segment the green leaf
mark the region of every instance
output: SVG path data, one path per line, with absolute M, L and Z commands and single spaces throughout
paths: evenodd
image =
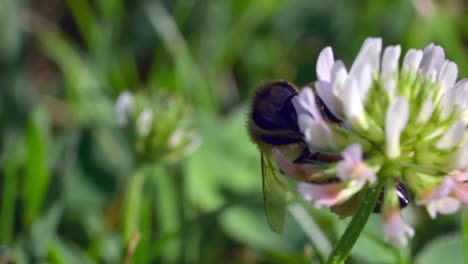
M 320 227 L 307 211 L 298 203 L 292 204 L 288 208 L 292 215 L 300 225 L 309 238 L 322 263 L 323 263 L 325 258 L 329 255 L 332 249 L 332 246 L 329 240 Z
M 13 240 L 16 204 L 17 198 L 18 198 L 20 170 L 25 160 L 26 153 L 25 148 L 25 143 L 23 138 L 15 132 L 7 133 L 2 143 L 4 144 L 4 149 L 2 153 L 1 162 L 3 169 L 3 179 L 0 177 L 3 181 L 3 185 L 0 185 L 3 188 L 0 193 L 1 197 L 0 214 L 0 244 L 5 244 L 9 245 Z
M 186 160 L 188 160 L 186 168 L 187 180 L 186 190 L 191 201 L 194 201 L 196 205 L 207 211 L 214 210 L 224 205 L 226 201 L 223 195 L 223 190 L 228 190 L 238 195 L 249 195 L 256 194 L 258 198 L 258 203 L 261 203 L 261 190 L 262 182 L 260 160 L 260 155 L 254 144 L 250 142 L 247 132 L 246 123 L 246 108 L 240 108 L 225 119 L 220 120 L 213 116 L 207 114 L 199 116 L 203 143 L 200 149 L 193 155 Z
M 259 211 L 254 211 L 245 207 L 239 206 L 234 206 L 223 212 L 220 217 L 220 223 L 226 233 L 236 240 L 251 247 L 259 249 L 264 249 L 284 251 L 290 250 L 291 248 L 283 239 L 272 231 L 266 221 L 265 217 L 261 215 Z
M 416 256 L 414 264 L 437 264 L 441 263 L 460 264 L 466 263 L 466 260 L 464 260 L 464 256 L 463 239 L 461 233 L 452 233 L 438 238 L 434 240 L 427 244 L 425 248 Z
M 93 264 L 98 262 L 91 259 L 82 249 L 77 246 L 70 243 L 59 238 L 55 238 L 49 247 L 48 253 L 48 257 L 52 263 L 61 264 Z
M 133 235 L 140 232 L 139 224 L 141 215 L 141 211 L 143 199 L 143 189 L 145 182 L 145 175 L 143 170 L 137 170 L 129 179 L 127 191 L 125 198 L 124 205 L 123 228 L 124 236 L 126 243 L 129 243 Z
M 41 109 L 37 109 L 33 113 L 27 125 L 25 138 L 27 153 L 25 168 L 25 176 L 23 188 L 23 194 L 25 206 L 24 211 L 24 223 L 31 224 L 38 215 L 45 197 L 49 185 L 50 177 L 48 169 L 48 143 L 48 122 L 45 112 Z
M 33 223 L 29 241 L 31 249 L 35 258 L 41 259 L 46 257 L 48 248 L 55 238 L 56 232 L 61 218 L 64 210 L 64 207 L 62 203 L 56 203 L 50 207 L 50 209 Z

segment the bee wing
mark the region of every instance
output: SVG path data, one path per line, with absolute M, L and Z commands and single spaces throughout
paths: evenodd
M 263 182 L 263 192 L 264 204 L 266 212 L 267 219 L 270 226 L 273 231 L 279 234 L 282 233 L 284 225 L 285 220 L 286 202 L 288 191 L 288 187 L 287 183 L 278 176 L 271 160 L 261 153 L 262 176 Z

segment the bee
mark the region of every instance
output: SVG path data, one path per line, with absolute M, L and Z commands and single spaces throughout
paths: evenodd
M 283 177 L 271 158 L 271 152 L 273 148 L 277 148 L 289 159 L 296 163 L 329 163 L 341 160 L 341 155 L 333 155 L 316 152 L 311 154 L 298 125 L 298 118 L 295 106 L 297 102 L 299 89 L 292 83 L 282 80 L 267 83 L 258 88 L 252 102 L 249 113 L 248 130 L 251 139 L 258 146 L 260 153 L 264 205 L 268 222 L 272 230 L 277 233 L 282 233 L 285 219 L 286 204 L 289 191 L 288 181 Z M 317 94 L 315 98 L 321 114 L 326 121 L 341 125 L 341 121 L 331 113 Z M 396 180 L 397 192 L 401 208 L 408 204 L 408 194 L 402 183 Z M 383 197 L 383 192 L 374 211 L 379 212 Z M 343 215 L 351 213 L 337 210 L 335 213 Z M 338 179 L 331 179 L 327 182 L 333 181 Z M 304 181 L 309 179 L 298 179 Z

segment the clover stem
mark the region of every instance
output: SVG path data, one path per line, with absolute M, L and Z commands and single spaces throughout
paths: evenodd
M 385 180 L 380 180 L 375 187 L 371 187 L 367 186 L 364 191 L 364 197 L 354 216 L 349 224 L 338 242 L 335 246 L 330 255 L 326 263 L 329 264 L 339 264 L 344 263 L 355 243 L 359 237 L 368 219 L 373 211 L 377 201 L 380 195 Z

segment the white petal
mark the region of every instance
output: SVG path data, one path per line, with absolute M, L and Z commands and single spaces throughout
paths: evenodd
M 438 212 L 445 215 L 454 213 L 460 208 L 461 204 L 459 200 L 455 198 L 451 197 L 445 197 L 437 201 L 437 208 Z
M 397 82 L 395 78 L 389 78 L 385 80 L 383 80 L 383 86 L 385 90 L 386 90 L 388 95 L 390 99 L 393 99 L 397 86 Z
M 382 39 L 378 38 L 367 38 L 364 42 L 352 66 L 350 70 L 350 76 L 357 76 L 361 68 L 366 64 L 370 64 L 372 70 L 379 73 L 380 59 L 380 55 L 382 48 Z
M 347 87 L 345 91 L 344 90 L 343 106 L 345 114 L 351 125 L 355 128 L 359 128 L 364 130 L 368 130 L 368 124 L 365 119 L 364 112 L 363 104 L 361 100 L 360 93 L 356 85 L 356 81 L 349 78 L 346 84 Z
M 341 61 L 337 61 L 334 65 L 332 71 L 332 90 L 335 95 L 342 101 L 343 101 L 343 97 L 344 91 L 346 88 L 346 81 L 348 78 L 348 74 L 346 69 L 344 65 Z
M 464 169 L 468 168 L 468 143 L 466 144 L 464 144 L 454 155 L 452 159 L 452 167 L 456 169 Z
M 440 110 L 439 121 L 444 121 L 449 117 L 453 110 L 455 105 L 455 90 L 452 86 L 451 88 L 447 89 L 445 93 L 442 96 L 442 98 L 440 104 Z
M 332 132 L 328 126 L 325 121 L 319 121 L 310 115 L 308 114 L 306 115 L 298 115 L 298 124 L 301 131 L 304 134 L 305 140 L 308 145 L 310 150 L 314 152 L 317 151 L 329 151 L 334 149 L 334 142 Z
M 333 52 L 331 47 L 325 47 L 320 53 L 317 61 L 316 68 L 317 76 L 318 80 L 330 82 L 331 80 L 331 70 L 334 63 L 334 59 Z
M 153 113 L 151 110 L 147 109 L 146 109 L 138 116 L 136 127 L 137 125 L 137 130 L 138 134 L 144 137 L 148 135 L 150 133 L 152 125 L 153 125 Z
M 343 111 L 342 104 L 339 98 L 335 96 L 335 95 L 332 90 L 331 84 L 327 82 L 321 81 L 317 81 L 315 85 L 316 87 L 316 91 L 318 95 L 323 101 L 324 103 L 333 114 L 337 117 L 342 119 L 343 117 Z
M 416 120 L 416 123 L 421 124 L 425 124 L 431 118 L 434 108 L 432 101 L 429 97 L 428 99 L 426 99 L 421 107 L 420 111 Z
M 459 121 L 453 124 L 437 143 L 436 142 L 436 147 L 441 150 L 449 150 L 455 147 L 460 141 L 463 137 L 465 132 L 466 132 L 465 124 L 463 122 Z
M 395 77 L 396 70 L 398 69 L 398 63 L 401 52 L 401 48 L 400 45 L 396 45 L 398 46 L 390 46 L 385 49 L 383 55 L 382 59 L 381 72 L 381 76 L 383 80 L 394 79 Z
M 435 219 L 437 215 L 437 205 L 434 203 L 430 203 L 426 205 L 426 209 L 428 213 L 431 218 L 431 219 Z
M 359 81 L 357 85 L 360 92 L 360 94 L 362 101 L 364 101 L 367 95 L 368 91 L 371 87 L 372 83 L 372 69 L 370 65 L 371 64 L 365 64 L 364 66 L 359 73 L 358 80 Z
M 133 96 L 129 91 L 125 91 L 120 94 L 116 100 L 116 102 L 114 106 L 114 110 L 116 117 L 117 123 L 120 125 L 125 126 L 128 122 L 128 118 L 129 120 L 130 116 L 131 109 L 133 105 Z
M 442 86 L 443 91 L 447 89 L 452 87 L 455 83 L 458 75 L 458 66 L 453 62 L 449 61 L 445 61 L 441 68 L 440 73 L 439 71 L 438 79 Z
M 455 104 L 459 106 L 464 107 L 467 105 L 468 99 L 468 79 L 463 79 L 459 81 L 454 85 L 453 89 L 455 92 Z
M 416 72 L 420 65 L 421 61 L 423 57 L 423 51 L 414 49 L 410 49 L 406 54 L 404 59 L 403 62 L 403 69 L 412 73 L 416 73 Z
M 408 101 L 406 97 L 397 97 L 391 103 L 387 110 L 385 123 L 386 143 L 386 152 L 388 157 L 392 159 L 397 158 L 400 154 L 400 136 L 408 121 L 409 117 L 409 105 Z
M 423 53 L 423 57 L 421 61 L 420 68 L 422 71 L 426 76 L 431 76 L 438 73 L 443 64 L 445 60 L 445 55 L 444 51 L 441 46 L 436 46 L 432 44 L 430 44 L 424 49 Z

